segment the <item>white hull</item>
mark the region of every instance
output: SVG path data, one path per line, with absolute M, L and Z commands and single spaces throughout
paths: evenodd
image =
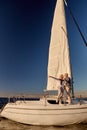
M 26 124 L 37 125 L 50 125 L 61 126 L 73 124 L 77 124 L 83 122 L 87 122 L 87 104 L 84 104 L 80 105 L 79 103 L 77 104 L 70 105 L 66 104 L 68 105 L 60 104 L 61 105 L 55 104 L 50 104 L 44 101 L 45 100 L 42 100 L 38 101 L 30 101 L 24 102 L 18 101 L 15 103 L 9 103 L 6 105 L 1 113 L 1 117 L 2 116 L 11 120 L 22 123 Z

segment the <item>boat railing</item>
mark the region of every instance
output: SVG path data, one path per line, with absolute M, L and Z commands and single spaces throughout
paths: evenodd
M 18 101 L 26 103 L 25 101 L 32 100 L 39 100 L 42 96 L 43 95 L 35 94 L 21 94 L 17 95 L 13 95 L 15 96 L 11 95 L 8 97 L 8 102 L 11 103 L 16 103 Z
M 58 100 L 58 95 L 49 94 L 48 92 L 44 92 L 43 94 L 26 94 L 28 95 L 24 94 L 21 94 L 13 96 L 9 96 L 8 99 L 8 103 L 16 103 L 14 104 L 19 103 L 26 103 L 28 101 L 36 101 L 42 99 L 44 99 L 44 105 L 47 106 L 47 102 L 51 103 L 52 104 L 60 104 L 56 101 Z M 78 99 L 77 97 L 78 101 L 77 103 L 81 104 L 79 105 L 83 104 L 83 99 L 82 95 L 79 95 Z M 67 100 L 65 96 L 63 96 L 63 103 L 62 104 L 66 105 L 67 104 Z M 72 98 L 73 102 L 75 98 Z

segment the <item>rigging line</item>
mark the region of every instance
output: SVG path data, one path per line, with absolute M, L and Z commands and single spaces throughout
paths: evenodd
M 86 46 L 87 48 L 87 42 L 84 36 L 83 37 L 83 33 L 82 33 L 80 28 L 72 12 L 69 5 L 67 4 L 66 0 L 63 0 L 68 9 L 73 20 L 81 36 L 84 42 L 84 43 Z
M 63 27 L 62 25 L 61 28 L 66 36 L 67 38 L 67 34 L 64 28 Z

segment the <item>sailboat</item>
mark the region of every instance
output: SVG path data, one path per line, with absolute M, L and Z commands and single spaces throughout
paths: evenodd
M 56 96 L 49 97 L 49 98 L 45 96 L 46 97 L 44 97 L 37 101 L 17 101 L 14 103 L 7 103 L 1 112 L 1 116 L 9 119 L 14 121 L 26 124 L 35 125 L 46 125 L 61 126 L 73 124 L 77 124 L 83 122 L 87 122 L 87 104 L 85 101 L 81 101 L 73 100 L 72 98 L 72 102 L 71 104 L 65 103 L 57 104 L 56 101 Z M 52 27 L 50 45 L 49 50 L 48 67 L 48 71 L 47 88 L 45 88 L 49 91 L 50 89 L 51 91 L 58 90 L 59 84 L 59 82 L 49 77 L 49 75 L 53 76 L 57 78 L 58 78 L 60 74 L 68 73 L 70 78 L 72 79 L 71 63 L 70 59 L 70 55 L 69 48 L 67 31 L 65 15 L 64 4 L 64 0 L 57 0 L 56 3 Z M 55 101 L 55 103 L 53 105 L 51 101 Z

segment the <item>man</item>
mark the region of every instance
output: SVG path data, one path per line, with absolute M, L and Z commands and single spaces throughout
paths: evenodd
M 67 100 L 70 105 L 71 103 L 71 98 L 70 94 L 71 90 L 71 80 L 69 76 L 68 77 L 68 73 L 65 73 L 64 78 L 64 83 L 67 96 L 67 99 L 69 100 Z

